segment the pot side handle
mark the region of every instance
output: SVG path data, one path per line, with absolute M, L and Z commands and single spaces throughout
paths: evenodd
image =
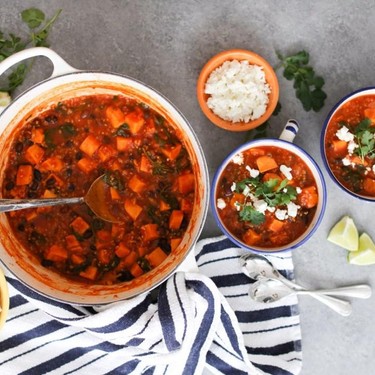
M 62 75 L 68 73 L 80 71 L 71 66 L 55 52 L 49 48 L 43 47 L 35 47 L 33 48 L 26 49 L 12 55 L 4 60 L 0 64 L 0 75 L 16 64 L 24 60 L 35 57 L 40 56 L 44 56 L 48 58 L 52 62 L 53 66 L 53 71 L 51 77 Z

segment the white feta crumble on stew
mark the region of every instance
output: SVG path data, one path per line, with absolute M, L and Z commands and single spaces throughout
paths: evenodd
M 247 164 L 246 169 L 247 170 L 248 170 L 250 175 L 252 178 L 256 178 L 260 174 L 259 170 L 255 169 L 253 169 L 249 166 Z
M 275 215 L 277 219 L 282 221 L 283 220 L 287 219 L 288 215 L 287 217 L 287 210 L 280 209 L 276 209 L 275 214 Z
M 296 217 L 298 213 L 300 206 L 295 204 L 294 202 L 291 202 L 287 204 L 287 208 L 288 216 L 291 217 Z
M 236 189 L 236 184 L 234 181 L 231 186 L 231 190 L 233 193 Z
M 352 141 L 351 140 L 348 144 L 347 149 L 349 154 L 352 155 L 355 149 L 359 147 L 359 146 L 356 142 Z
M 337 138 L 338 138 L 343 141 L 348 142 L 352 141 L 354 140 L 354 136 L 353 134 L 349 132 L 349 130 L 346 126 L 342 126 L 341 128 L 337 130 L 336 134 Z
M 244 158 L 242 153 L 237 153 L 239 154 L 234 155 L 234 158 L 233 156 L 232 162 L 236 164 L 241 165 L 244 163 Z
M 351 165 L 351 161 L 347 158 L 346 157 L 342 159 L 342 163 L 344 166 L 348 166 Z
M 300 187 L 296 187 L 296 190 L 297 194 L 301 194 L 302 190 Z
M 285 166 L 287 165 L 281 164 L 279 170 L 280 168 L 281 173 L 285 176 L 287 180 L 292 180 L 293 177 L 291 173 L 292 169 L 292 168 Z
M 259 212 L 264 214 L 268 206 L 268 205 L 265 201 L 261 199 L 262 200 L 257 200 L 253 203 L 253 207 Z
M 217 207 L 220 209 L 224 209 L 226 206 L 226 204 L 224 200 L 225 199 L 219 198 L 217 200 Z

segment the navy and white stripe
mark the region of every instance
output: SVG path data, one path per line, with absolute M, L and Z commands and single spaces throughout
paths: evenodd
M 96 374 L 145 374 L 149 375 L 208 374 L 296 374 L 300 371 L 301 361 L 300 335 L 298 309 L 294 298 L 272 305 L 254 305 L 247 295 L 250 280 L 241 273 L 238 260 L 242 250 L 236 248 L 224 237 L 198 242 L 196 249 L 196 256 L 201 273 L 186 273 L 178 272 L 160 287 L 158 301 L 154 301 L 149 293 L 125 301 L 98 307 L 71 306 L 57 301 L 53 301 L 30 290 L 12 276 L 7 274 L 10 296 L 10 309 L 7 321 L 0 333 L 0 369 L 3 374 L 84 374 L 92 372 Z M 277 266 L 287 273 L 293 270 L 290 256 L 276 258 Z

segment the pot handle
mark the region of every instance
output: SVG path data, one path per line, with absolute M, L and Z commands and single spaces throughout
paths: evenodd
M 293 143 L 293 141 L 299 129 L 299 125 L 297 121 L 293 119 L 289 119 L 286 124 L 284 128 L 279 137 L 279 139 Z
M 14 65 L 26 59 L 39 56 L 44 56 L 50 59 L 53 65 L 53 71 L 51 77 L 62 75 L 68 73 L 80 71 L 71 66 L 57 54 L 57 53 L 50 49 L 45 47 L 35 47 L 33 48 L 26 49 L 12 55 L 4 60 L 0 64 L 0 75 L 1 75 L 10 68 Z

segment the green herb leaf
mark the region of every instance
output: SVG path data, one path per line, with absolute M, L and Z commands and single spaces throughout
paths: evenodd
M 130 137 L 131 135 L 130 129 L 128 125 L 129 124 L 124 123 L 116 130 L 115 135 L 117 136 L 126 137 Z
M 120 191 L 123 191 L 124 189 L 124 185 L 122 181 L 121 177 L 118 171 L 106 171 L 106 172 L 103 179 L 106 184 Z
M 262 224 L 265 220 L 265 215 L 255 210 L 252 206 L 248 205 L 247 205 L 243 207 L 239 213 L 240 218 L 242 221 L 246 221 L 250 222 L 255 225 L 257 225 Z
M 323 90 L 324 80 L 321 76 L 316 76 L 313 67 L 309 66 L 309 53 L 303 50 L 295 54 L 285 57 L 278 53 L 277 54 L 284 69 L 283 76 L 288 80 L 294 80 L 293 86 L 296 91 L 296 96 L 300 101 L 306 111 L 314 110 L 316 112 L 323 108 L 325 100 L 327 96 Z
M 22 20 L 30 27 L 28 28 L 34 29 L 40 26 L 43 21 L 44 21 L 45 17 L 44 13 L 40 10 L 35 8 L 31 8 L 23 11 L 21 13 Z
M 21 18 L 29 27 L 31 31 L 28 40 L 23 40 L 19 37 L 11 33 L 7 36 L 0 32 L 0 61 L 2 61 L 13 54 L 30 46 L 48 46 L 47 37 L 48 39 L 49 31 L 61 12 L 61 9 L 56 12 L 50 20 L 45 21 L 45 15 L 41 10 L 34 8 L 30 8 L 21 12 Z M 11 93 L 20 85 L 22 84 L 27 74 L 31 70 L 33 59 L 30 63 L 21 63 L 14 69 L 8 77 L 8 82 L 6 86 L 0 88 L 0 91 Z M 39 26 L 42 29 L 36 30 Z
M 361 159 L 364 164 L 366 158 L 364 157 L 375 158 L 375 128 L 371 126 L 371 120 L 365 117 L 358 125 L 354 127 L 354 140 L 359 146 L 354 150 L 354 154 L 358 155 Z

